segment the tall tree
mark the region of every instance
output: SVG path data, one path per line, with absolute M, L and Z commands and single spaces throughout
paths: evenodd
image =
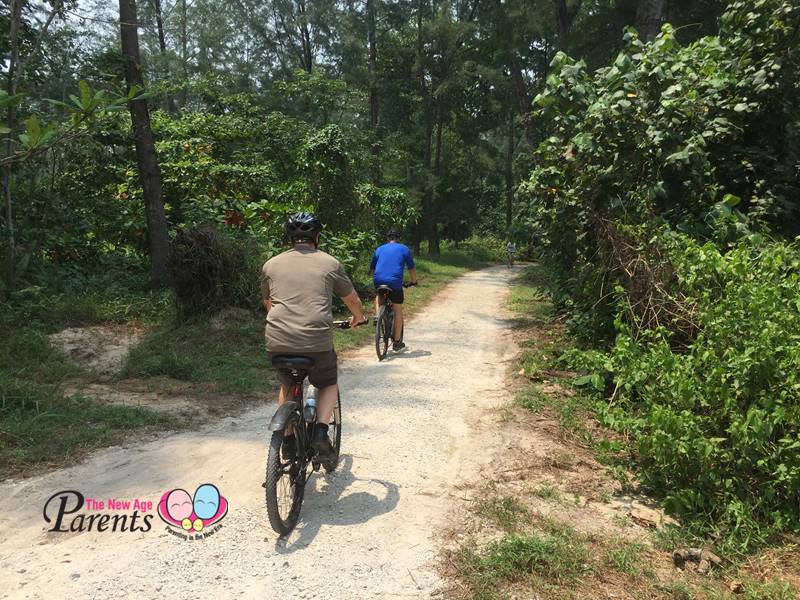
M 161 0 L 151 0 L 155 16 L 160 56 L 162 64 L 161 68 L 162 72 L 162 76 L 169 76 L 169 62 L 164 25 L 162 5 Z M 173 95 L 167 94 L 165 101 L 165 106 L 169 112 L 175 112 L 175 105 Z
M 161 174 L 157 159 L 153 134 L 151 129 L 149 111 L 146 101 L 135 94 L 128 102 L 133 128 L 139 176 L 143 188 L 148 230 L 148 242 L 151 262 L 150 271 L 151 284 L 159 287 L 168 284 L 168 275 L 169 239 L 164 205 Z M 122 53 L 126 61 L 126 80 L 129 93 L 143 88 L 143 81 L 138 36 L 138 24 L 135 0 L 119 0 Z
M 642 40 L 647 41 L 652 41 L 656 36 L 660 30 L 666 2 L 663 0 L 640 0 L 637 10 L 636 17 L 636 27 Z
M 11 186 L 11 164 L 7 163 L 3 170 L 3 187 L 5 203 L 5 218 L 7 247 L 6 266 L 6 287 L 9 292 L 13 290 L 15 279 L 16 246 L 14 222 L 13 201 Z M 7 96 L 13 97 L 16 93 L 19 56 L 19 41 L 20 37 L 22 0 L 11 0 L 10 4 L 9 25 L 9 40 L 10 54 L 6 85 Z M 7 109 L 6 120 L 6 128 L 10 134 L 15 125 L 16 115 L 15 107 L 12 102 Z M 6 139 L 5 154 L 8 158 L 14 151 L 14 143 L 10 136 Z
M 377 53 L 376 30 L 376 2 L 379 0 L 366 0 L 367 4 L 367 20 L 369 63 L 369 91 L 370 113 L 370 126 L 373 130 L 377 129 L 379 114 L 379 99 L 377 89 Z
M 23 0 L 11 0 L 9 8 L 9 56 L 6 83 L 6 92 L 9 98 L 16 96 L 25 67 L 20 54 L 22 23 L 22 8 Z M 6 229 L 7 253 L 5 278 L 7 291 L 12 291 L 15 285 L 16 237 L 13 205 L 12 182 L 12 163 L 8 160 L 3 167 L 3 194 L 5 202 L 4 214 Z M 62 10 L 62 0 L 53 0 L 51 9 L 42 27 L 36 36 L 27 56 L 28 61 L 35 58 L 54 19 Z M 15 102 L 11 101 L 8 105 L 6 116 L 5 128 L 11 133 L 16 125 L 17 117 Z M 15 144 L 10 134 L 5 143 L 5 156 L 7 160 L 14 152 Z
M 575 20 L 580 10 L 582 4 L 582 0 L 555 0 L 557 35 L 558 46 L 560 50 L 567 51 L 569 42 L 569 35 Z

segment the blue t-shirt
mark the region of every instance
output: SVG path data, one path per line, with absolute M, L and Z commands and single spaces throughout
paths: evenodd
M 377 248 L 373 256 L 370 266 L 370 270 L 374 270 L 374 282 L 376 286 L 381 285 L 388 285 L 394 290 L 398 290 L 402 289 L 404 270 L 405 265 L 410 269 L 415 267 L 412 255 L 410 249 L 403 244 L 396 242 L 391 243 L 387 243 Z

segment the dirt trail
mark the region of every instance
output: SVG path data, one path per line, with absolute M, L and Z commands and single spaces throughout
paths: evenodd
M 263 493 L 266 429 L 273 407 L 260 408 L 199 431 L 172 435 L 147 443 L 101 451 L 81 465 L 24 481 L 0 483 L 4 507 L 0 515 L 0 593 L 9 598 L 164 598 L 227 597 L 254 598 L 428 598 L 443 590 L 433 560 L 437 549 L 436 532 L 443 527 L 459 493 L 453 484 L 472 480 L 488 460 L 480 421 L 494 419 L 491 409 L 505 401 L 504 374 L 516 347 L 501 314 L 511 272 L 501 267 L 470 273 L 446 288 L 427 309 L 417 315 L 407 327 L 408 350 L 379 364 L 370 346 L 346 355 L 341 368 L 344 413 L 343 462 L 336 474 L 311 477 L 298 527 L 288 540 L 279 542 L 267 523 Z M 41 513 L 45 500 L 58 490 L 73 489 L 93 498 L 145 499 L 155 501 L 168 489 L 182 487 L 191 491 L 205 481 L 216 484 L 231 506 L 215 536 L 190 543 L 165 532 L 165 524 L 155 517 L 152 530 L 145 533 L 47 533 Z

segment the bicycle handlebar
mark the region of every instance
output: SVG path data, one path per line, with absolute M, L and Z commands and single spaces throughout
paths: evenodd
M 406 288 L 417 286 L 417 282 L 405 282 L 404 284 L 403 282 L 403 287 Z
M 349 319 L 345 320 L 341 320 L 333 321 L 333 325 L 341 329 L 346 330 L 351 328 L 350 320 Z M 369 317 L 365 317 L 365 319 L 358 324 L 360 325 L 364 325 L 369 323 L 370 321 Z

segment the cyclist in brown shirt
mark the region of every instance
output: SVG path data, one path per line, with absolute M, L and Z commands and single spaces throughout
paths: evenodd
M 311 444 L 323 460 L 334 455 L 335 451 L 328 436 L 328 426 L 338 397 L 337 372 L 337 358 L 333 344 L 333 330 L 332 297 L 334 293 L 342 299 L 352 313 L 351 326 L 356 327 L 367 322 L 360 299 L 338 260 L 317 248 L 322 225 L 314 215 L 302 212 L 292 216 L 286 224 L 286 232 L 292 244 L 291 249 L 268 260 L 262 268 L 261 287 L 264 304 L 268 312 L 265 333 L 267 348 L 270 357 L 277 355 L 297 355 L 311 357 L 315 362 L 308 375 L 310 383 L 319 389 L 317 421 Z M 279 371 L 280 391 L 278 402 L 282 405 L 288 397 L 292 379 Z M 283 445 L 284 455 L 294 449 L 293 432 L 287 431 L 287 439 Z

